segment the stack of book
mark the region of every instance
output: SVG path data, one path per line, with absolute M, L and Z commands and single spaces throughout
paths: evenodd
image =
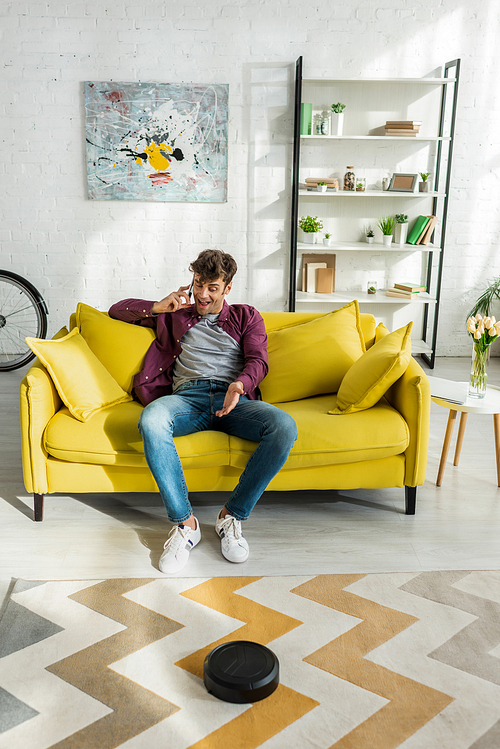
M 311 293 L 332 293 L 335 289 L 335 254 L 323 254 L 307 253 L 302 256 L 303 265 L 302 286 L 302 290 Z
M 385 136 L 415 137 L 418 135 L 422 121 L 415 121 L 411 120 L 409 121 L 386 121 L 385 128 Z
M 327 190 L 338 190 L 339 186 L 339 182 L 337 178 L 318 177 L 316 178 L 306 178 L 305 181 L 306 188 L 309 190 L 315 190 L 319 182 L 324 182 L 327 186 Z
M 386 290 L 386 296 L 392 297 L 396 297 L 409 300 L 416 298 L 420 293 L 426 291 L 426 287 L 425 286 L 408 282 L 396 283 L 393 288 Z
M 408 233 L 407 243 L 415 245 L 418 244 L 426 245 L 430 243 L 430 239 L 437 222 L 437 217 L 433 215 L 424 216 L 420 215 L 416 220 L 415 223 Z

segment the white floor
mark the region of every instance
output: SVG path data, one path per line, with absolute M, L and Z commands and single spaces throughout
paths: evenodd
M 497 486 L 492 416 L 469 415 L 460 465 L 452 467 L 456 427 L 442 488 L 434 485 L 449 410 L 432 405 L 427 481 L 418 491 L 416 516 L 404 515 L 404 489 L 315 492 L 265 493 L 244 528 L 250 547 L 250 559 L 243 565 L 231 565 L 222 558 L 212 524 L 225 497 L 209 493 L 191 495 L 204 535 L 182 575 L 201 577 L 228 575 L 310 574 L 351 572 L 416 571 L 435 569 L 500 569 L 500 490 Z M 23 371 L 0 374 L 0 416 L 1 420 L 0 515 L 0 605 L 14 577 L 33 580 L 56 579 L 101 579 L 113 577 L 161 577 L 156 565 L 169 528 L 158 494 L 46 496 L 44 522 L 35 524 L 32 518 L 32 498 L 24 489 L 21 466 L 17 391 Z M 431 374 L 458 380 L 468 378 L 469 359 L 440 359 Z M 500 358 L 490 361 L 490 383 L 500 385 Z

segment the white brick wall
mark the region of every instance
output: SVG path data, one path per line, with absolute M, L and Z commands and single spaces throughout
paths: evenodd
M 500 274 L 498 239 L 500 224 L 498 153 L 500 94 L 496 49 L 499 7 L 494 1 L 457 4 L 456 0 L 343 0 L 230 2 L 188 0 L 136 3 L 108 0 L 103 4 L 78 0 L 44 3 L 1 0 L 0 9 L 2 71 L 0 180 L 1 186 L 0 266 L 27 276 L 40 288 L 50 308 L 50 334 L 65 324 L 79 299 L 103 309 L 126 294 L 155 298 L 185 282 L 188 263 L 203 247 L 216 246 L 232 252 L 241 266 L 230 298 L 253 303 L 262 310 L 285 309 L 287 294 L 293 80 L 295 59 L 303 54 L 307 75 L 353 76 L 422 76 L 451 59 L 462 57 L 462 72 L 438 350 L 441 355 L 469 355 L 470 343 L 464 331 L 463 316 L 488 279 Z M 88 80 L 230 83 L 230 123 L 229 196 L 226 205 L 87 201 L 83 85 Z

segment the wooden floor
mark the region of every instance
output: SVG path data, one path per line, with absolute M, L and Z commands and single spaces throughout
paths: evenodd
M 243 529 L 250 546 L 250 558 L 244 565 L 232 565 L 222 558 L 213 525 L 224 495 L 194 493 L 191 498 L 202 527 L 202 542 L 194 551 L 182 575 L 199 577 L 244 575 L 301 574 L 452 569 L 500 569 L 500 490 L 497 486 L 492 416 L 469 415 L 459 467 L 452 467 L 455 433 L 442 487 L 435 485 L 448 410 L 432 404 L 429 457 L 426 483 L 418 489 L 416 516 L 405 516 L 403 489 L 315 492 L 265 493 Z M 44 522 L 33 523 L 32 502 L 22 483 L 18 405 L 18 388 L 23 371 L 0 374 L 1 463 L 0 472 L 0 604 L 13 578 L 36 579 L 101 579 L 113 577 L 161 577 L 156 565 L 169 529 L 159 495 L 151 494 L 46 496 Z M 469 360 L 442 358 L 430 374 L 459 380 L 468 378 Z M 500 385 L 500 358 L 490 362 L 490 383 Z

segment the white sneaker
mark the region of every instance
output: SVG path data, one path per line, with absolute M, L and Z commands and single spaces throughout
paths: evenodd
M 159 568 L 162 573 L 175 573 L 183 569 L 188 563 L 190 551 L 201 541 L 201 533 L 198 521 L 195 517 L 196 523 L 195 531 L 186 525 L 175 525 L 172 529 L 164 545 L 164 550 L 159 561 Z
M 248 558 L 249 554 L 249 547 L 247 542 L 242 535 L 241 526 L 241 522 L 232 516 L 227 514 L 224 518 L 220 518 L 220 511 L 214 528 L 221 539 L 221 551 L 224 557 L 229 561 L 235 563 L 245 562 Z

